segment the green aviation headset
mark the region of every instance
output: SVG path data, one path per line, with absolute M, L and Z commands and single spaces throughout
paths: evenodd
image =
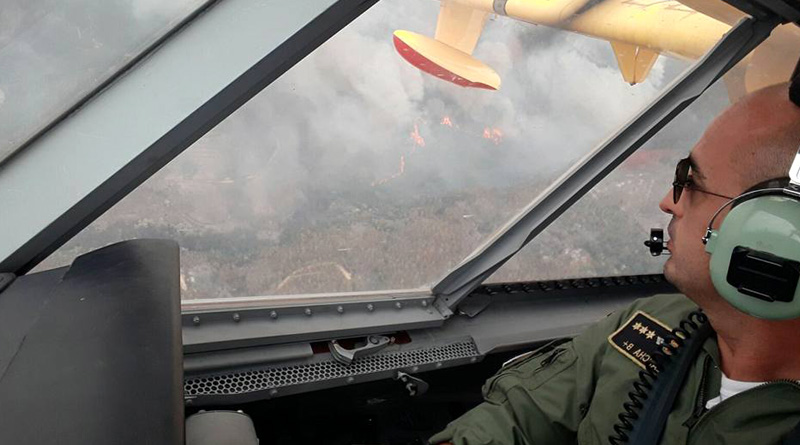
M 761 183 L 723 205 L 713 216 L 702 239 L 710 256 L 710 273 L 713 284 L 720 295 L 738 309 L 755 317 L 772 320 L 782 320 L 800 317 L 800 289 L 797 284 L 800 277 L 800 147 L 786 177 Z M 800 106 L 800 60 L 790 78 L 789 98 L 795 105 Z M 712 229 L 715 218 L 728 206 L 732 207 L 718 230 Z
M 789 178 L 774 179 L 758 185 L 725 203 L 713 216 L 702 239 L 706 250 L 710 255 L 710 274 L 714 286 L 721 296 L 741 311 L 759 318 L 774 320 L 780 320 L 800 317 L 800 217 L 800 149 L 791 167 Z M 731 209 L 717 230 L 712 228 L 717 217 L 729 205 Z
M 772 320 L 782 320 L 800 317 L 800 232 L 800 147 L 786 177 L 769 180 L 755 186 L 727 202 L 716 211 L 709 222 L 702 240 L 710 256 L 710 275 L 714 286 L 720 295 L 738 309 L 755 317 Z M 645 243 L 653 257 L 667 253 L 663 229 L 652 229 L 650 237 Z M 800 61 L 790 81 L 789 99 L 800 108 Z M 718 230 L 713 229 L 716 218 L 729 206 L 729 211 Z
M 713 216 L 702 239 L 706 250 L 710 255 L 710 273 L 713 284 L 720 295 L 738 309 L 755 317 L 772 320 L 782 320 L 800 317 L 800 288 L 798 284 L 800 277 L 800 147 L 786 178 L 775 179 L 759 184 L 727 202 Z M 789 98 L 794 104 L 800 106 L 800 61 L 790 77 Z M 712 228 L 716 218 L 728 206 L 732 207 L 717 231 Z

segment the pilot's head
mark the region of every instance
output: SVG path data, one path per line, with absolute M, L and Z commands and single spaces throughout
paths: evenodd
M 668 247 L 672 253 L 664 268 L 666 278 L 686 295 L 708 311 L 714 305 L 727 305 L 714 289 L 709 272 L 709 257 L 701 240 L 711 217 L 731 197 L 737 196 L 760 182 L 786 176 L 800 142 L 800 108 L 789 101 L 787 84 L 780 84 L 754 92 L 733 105 L 715 119 L 692 150 L 689 159 L 679 166 L 677 176 L 678 186 L 670 190 L 660 203 L 661 210 L 672 215 L 668 230 L 670 238 Z M 721 224 L 722 218 L 716 218 L 715 229 Z M 682 174 L 688 167 L 688 174 Z

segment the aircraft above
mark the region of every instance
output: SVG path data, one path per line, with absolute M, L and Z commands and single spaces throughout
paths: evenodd
M 424 72 L 460 86 L 496 90 L 501 87 L 501 75 L 473 55 L 488 18 L 493 14 L 533 24 L 558 28 L 608 41 L 614 53 L 621 75 L 628 84 L 635 85 L 646 80 L 659 55 L 695 61 L 701 57 L 744 16 L 742 12 L 722 1 L 684 0 L 680 1 L 630 0 L 564 0 L 542 1 L 520 0 L 442 0 L 434 37 L 407 30 L 396 30 L 392 36 L 396 50 L 409 63 Z M 800 36 L 796 28 L 783 27 L 767 42 L 755 51 L 753 57 L 760 57 L 760 63 L 726 78 L 733 99 L 791 74 Z

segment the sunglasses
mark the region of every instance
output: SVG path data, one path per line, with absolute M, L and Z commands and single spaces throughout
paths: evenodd
M 702 193 L 727 199 L 734 199 L 728 196 L 719 194 L 698 188 L 689 177 L 691 166 L 691 160 L 687 157 L 679 161 L 676 167 L 674 180 L 673 183 L 673 200 L 676 205 L 680 198 L 684 188 Z

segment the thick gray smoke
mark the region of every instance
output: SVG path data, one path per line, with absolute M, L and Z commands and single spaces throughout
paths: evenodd
M 208 135 L 201 145 L 227 150 L 225 171 L 236 177 L 264 177 L 263 193 L 290 188 L 299 200 L 310 188 L 344 192 L 360 189 L 398 172 L 401 156 L 405 162 L 403 187 L 395 187 L 389 182 L 384 189 L 406 196 L 417 194 L 407 184 L 433 184 L 443 194 L 469 186 L 504 186 L 525 178 L 551 178 L 640 109 L 663 87 L 663 62 L 656 65 L 647 83 L 632 87 L 623 82 L 607 42 L 499 18 L 489 21 L 475 54 L 502 74 L 503 84 L 500 92 L 466 89 L 440 81 L 413 68 L 396 54 L 391 43 L 391 32 L 399 27 L 433 35 L 439 3 L 430 1 L 408 2 L 381 2 L 318 49 Z M 482 137 L 485 129 L 499 130 L 502 140 L 498 145 Z M 194 162 L 191 149 L 175 165 Z M 415 144 L 410 134 L 416 129 L 426 145 Z M 278 213 L 291 214 L 298 209 L 282 207 Z M 452 128 L 440 124 L 446 116 L 454 123 Z M 252 195 L 257 200 L 275 197 Z

